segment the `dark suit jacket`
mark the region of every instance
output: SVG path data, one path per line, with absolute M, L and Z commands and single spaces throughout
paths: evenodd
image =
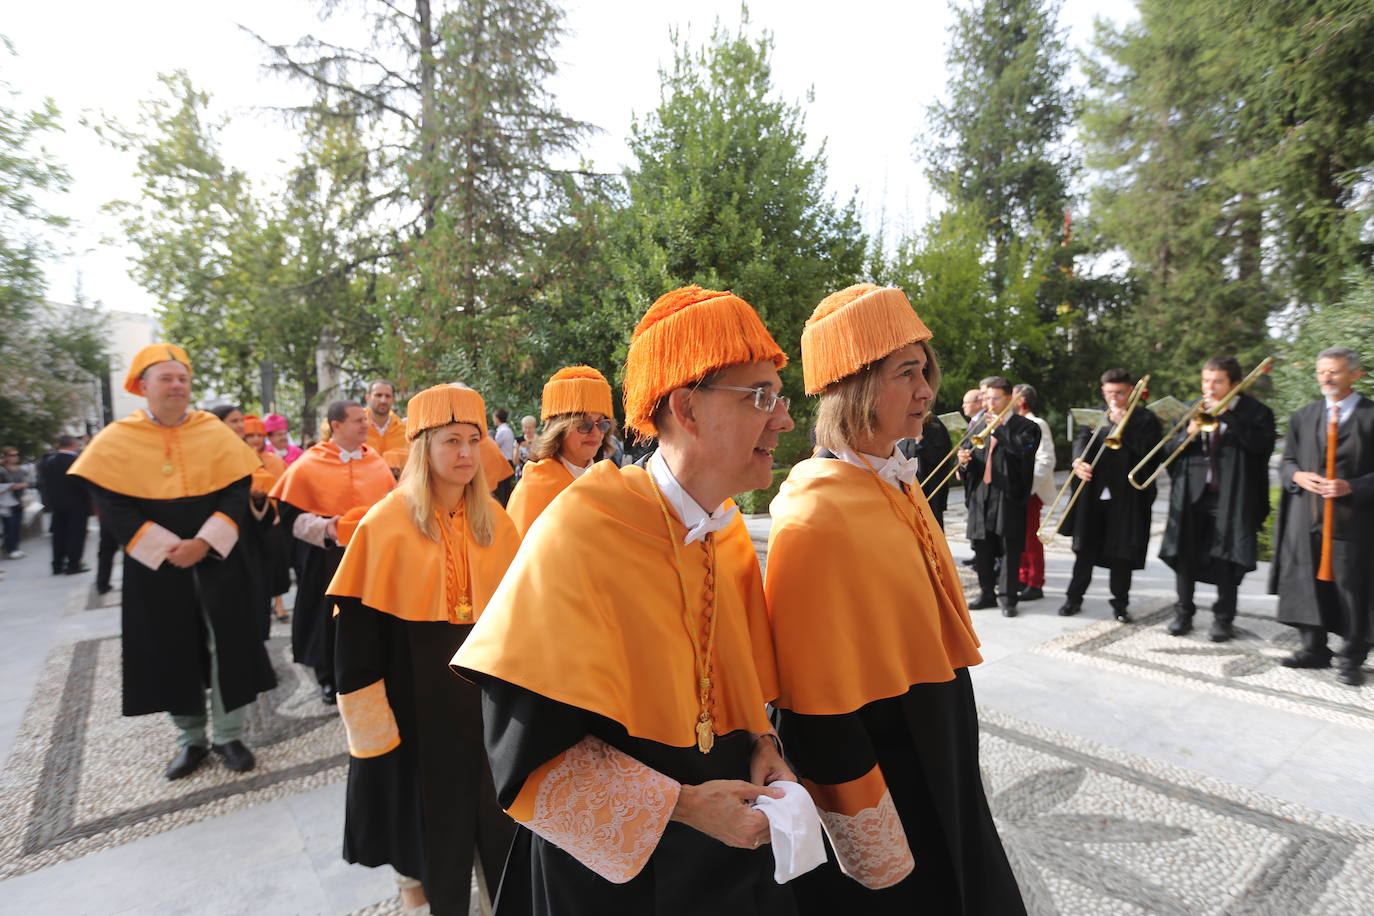
M 91 510 L 91 495 L 83 478 L 68 475 L 68 471 L 77 458 L 73 453 L 56 452 L 45 460 L 39 471 L 45 505 L 50 512 L 79 513 L 89 514 Z

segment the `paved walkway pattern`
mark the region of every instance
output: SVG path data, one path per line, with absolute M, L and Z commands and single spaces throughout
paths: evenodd
M 1237 641 L 1218 646 L 1206 640 L 1208 613 L 1199 611 L 1200 632 L 1176 640 L 1166 635 L 1173 577 L 1157 559 L 1135 578 L 1131 626 L 1111 620 L 1101 575 L 1078 618 L 1056 616 L 1073 556 L 1062 541 L 1047 551 L 1047 599 L 1021 605 L 1018 618 L 974 612 L 986 662 L 973 671 L 983 724 L 983 770 L 989 798 L 1028 905 L 1035 914 L 1374 914 L 1374 789 L 1374 686 L 1345 688 L 1327 671 L 1289 671 L 1275 662 L 1293 647 L 1292 631 L 1273 621 L 1274 598 L 1263 594 L 1265 569 L 1249 575 L 1242 590 Z M 0 911 L 82 913 L 396 913 L 395 890 L 389 872 L 347 865 L 340 857 L 346 746 L 336 712 L 320 703 L 310 675 L 290 662 L 289 633 L 279 626 L 268 645 L 281 683 L 255 707 L 246 736 L 260 763 L 249 775 L 233 775 L 213 760 L 190 778 L 169 784 L 160 774 L 172 752 L 173 729 L 163 716 L 119 717 L 118 592 L 97 597 L 89 577 L 48 576 L 45 542 L 30 540 L 27 558 L 0 565 L 0 755 Z M 957 496 L 949 514 L 949 534 L 956 556 L 968 555 Z M 748 523 L 762 549 L 769 520 L 755 517 Z

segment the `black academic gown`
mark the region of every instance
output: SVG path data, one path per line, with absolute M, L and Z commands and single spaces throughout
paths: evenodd
M 938 417 L 932 417 L 924 427 L 921 440 L 903 439 L 898 441 L 897 447 L 906 458 L 916 458 L 918 462 L 918 480 L 925 480 L 937 464 L 947 456 L 953 445 L 949 432 Z M 950 483 L 935 489 L 940 481 L 935 479 L 928 482 L 922 489 L 938 524 L 943 528 L 943 516 L 947 506 Z M 942 475 L 950 469 L 948 461 L 942 470 Z
M 1105 449 L 1093 473 L 1093 479 L 1087 482 L 1074 507 L 1065 517 L 1058 532 L 1072 533 L 1074 553 L 1091 555 L 1095 566 L 1107 568 L 1128 563 L 1131 569 L 1144 569 L 1150 534 L 1151 508 L 1157 493 L 1155 484 L 1139 491 L 1127 482 L 1127 475 L 1159 441 L 1163 433 L 1158 418 L 1148 408 L 1135 410 L 1123 431 L 1121 449 Z M 1105 423 L 1095 430 L 1087 426 L 1080 427 L 1073 444 L 1073 458 L 1084 457 L 1091 462 L 1114 425 Z M 1155 466 L 1152 461 L 1136 478 L 1143 480 Z M 1104 489 L 1109 490 L 1111 498 L 1105 501 L 1101 498 Z
M 132 716 L 164 711 L 176 715 L 205 715 L 209 670 L 202 606 L 215 635 L 221 693 L 226 710 L 237 709 L 275 686 L 275 677 L 259 633 L 250 576 L 241 538 L 223 559 L 211 554 L 190 569 L 182 569 L 165 562 L 155 571 L 130 558 L 125 561 L 121 605 L 123 688 L 123 715 Z M 219 511 L 232 520 L 242 533 L 247 526 L 249 477 L 202 496 L 165 500 L 132 498 L 91 484 L 102 521 L 125 546 L 144 523 L 150 520 L 183 538 L 193 538 L 210 516 Z
M 967 536 L 971 541 L 997 537 L 1009 545 L 1017 545 L 1017 557 L 1025 538 L 1026 506 L 1033 487 L 1034 461 L 1041 434 L 1036 423 L 1013 413 L 992 433 L 998 445 L 993 449 L 991 483 L 983 484 L 987 447 L 971 449 L 972 457 L 962 472 L 966 491 L 967 519 Z
M 295 566 L 298 576 L 296 593 L 291 622 L 293 659 L 313 669 L 320 683 L 327 683 L 333 678 L 335 647 L 335 633 L 332 604 L 326 598 L 326 591 L 343 557 L 345 549 L 326 537 L 325 547 L 321 548 L 298 538 L 293 538 L 295 549 Z M 295 520 L 305 511 L 280 500 L 281 523 L 288 532 L 292 531 Z
M 1316 593 L 1315 575 L 1320 559 L 1320 540 L 1324 510 L 1322 499 L 1291 484 L 1293 474 L 1300 469 L 1326 475 L 1327 414 L 1325 400 L 1302 406 L 1291 417 L 1279 476 L 1281 498 L 1274 539 L 1276 557 L 1271 567 L 1270 592 L 1279 595 L 1277 619 L 1286 624 L 1322 627 L 1341 636 L 1367 643 L 1374 634 L 1374 513 L 1374 401 L 1361 396 L 1352 416 L 1340 426 L 1337 443 L 1337 477 L 1349 481 L 1353 492 L 1334 501 L 1333 536 L 1334 585 L 1346 614 L 1323 617 Z
M 1217 583 L 1220 562 L 1232 565 L 1244 573 L 1257 568 L 1257 534 L 1269 512 L 1268 462 L 1276 440 L 1274 413 L 1265 404 L 1247 395 L 1239 395 L 1225 414 L 1216 433 L 1215 477 L 1215 526 L 1205 505 L 1210 457 L 1206 434 L 1199 434 L 1168 468 L 1172 483 L 1168 522 L 1158 556 L 1177 571 L 1182 563 L 1198 582 Z M 1187 437 L 1183 429 L 1166 444 L 1163 454 L 1171 454 Z
M 774 883 L 772 850 L 766 844 L 755 850 L 731 848 L 682 823 L 670 822 L 643 871 L 622 885 L 606 881 L 565 852 L 526 828 L 519 828 L 508 858 L 494 914 L 500 916 L 564 916 L 570 914 L 632 914 L 636 916 L 784 916 L 795 912 L 791 889 Z M 499 803 L 510 808 L 531 772 L 591 734 L 681 784 L 696 784 L 714 779 L 748 780 L 754 738 L 743 729 L 717 738 L 709 754 L 629 736 L 622 726 L 611 720 L 553 700 L 498 679 L 466 672 L 481 682 L 486 741 Z
M 407 621 L 368 607 L 352 596 L 328 599 L 339 606 L 335 676 L 339 693 L 347 694 L 384 679 L 387 697 L 402 741 L 394 750 L 373 758 L 350 757 L 343 852 L 345 861 L 370 866 L 390 865 L 400 873 L 421 880 L 433 913 L 465 916 L 469 911 L 471 864 L 478 855 L 490 892 L 494 894 L 517 825 L 499 808 L 484 749 L 479 688 L 453 673 L 448 664 L 470 631 L 472 625 Z

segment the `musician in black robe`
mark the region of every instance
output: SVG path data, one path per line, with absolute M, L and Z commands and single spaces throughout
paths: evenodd
M 1250 395 L 1239 394 L 1226 406 L 1214 431 L 1201 431 L 1195 421 L 1165 444 L 1164 455 L 1172 454 L 1193 431 L 1198 433 L 1168 468 L 1172 480 L 1168 521 L 1159 555 L 1175 572 L 1177 599 L 1174 618 L 1167 631 L 1180 637 L 1193 629 L 1195 582 L 1215 583 L 1217 595 L 1209 638 L 1216 643 L 1232 639 L 1239 584 L 1246 573 L 1257 567 L 1257 535 L 1269 512 L 1268 463 L 1276 438 L 1274 412 Z M 1203 403 L 1216 404 L 1242 380 L 1241 367 L 1234 357 L 1224 356 L 1211 359 L 1202 370 Z

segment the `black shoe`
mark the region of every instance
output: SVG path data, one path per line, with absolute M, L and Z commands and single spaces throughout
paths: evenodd
M 1018 613 L 1017 608 L 1013 605 L 1006 605 L 1001 608 L 1001 614 L 1005 617 L 1016 617 Z
M 997 601 L 995 597 L 987 593 L 982 593 L 976 600 L 969 605 L 970 610 L 976 610 L 992 608 L 997 606 Z
M 1081 612 L 1081 601 L 1067 600 L 1058 610 L 1058 616 L 1073 616 Z
M 1340 666 L 1336 675 L 1336 678 L 1340 683 L 1357 687 L 1363 685 L 1365 681 L 1365 676 L 1360 666 L 1352 664 L 1344 661 Z
M 177 755 L 163 773 L 168 780 L 176 780 L 189 775 L 197 769 L 209 754 L 209 748 L 199 745 L 188 745 L 182 747 Z
M 1193 617 L 1195 613 L 1195 607 L 1176 603 L 1174 607 L 1175 616 L 1168 626 L 1167 631 L 1169 635 L 1177 637 L 1185 635 L 1193 630 Z
M 241 741 L 236 740 L 221 744 L 214 744 L 211 749 L 223 759 L 227 768 L 235 772 L 245 772 L 253 769 L 255 765 L 255 759 L 252 753 Z
M 1235 635 L 1231 618 L 1214 617 L 1212 625 L 1209 632 L 1209 638 L 1211 642 L 1218 643 L 1225 642 L 1234 639 Z
M 321 698 L 324 703 L 328 705 L 336 705 L 337 701 L 336 696 L 336 687 L 332 684 L 321 684 Z
M 1319 655 L 1308 650 L 1303 649 L 1279 660 L 1281 665 L 1288 668 L 1305 669 L 1322 669 L 1331 667 L 1331 654 Z
M 1119 609 L 1113 611 L 1115 620 L 1121 623 L 1132 623 L 1133 619 L 1129 613 L 1124 609 Z
M 960 565 L 967 567 L 973 567 L 975 564 L 975 558 L 968 558 L 960 561 Z
M 1043 588 L 1037 587 L 1028 587 L 1020 591 L 1018 601 L 1024 601 L 1039 600 L 1044 598 Z
M 65 575 L 75 575 L 85 573 L 91 571 L 91 567 L 86 565 L 82 565 L 74 567 L 69 566 L 65 571 Z
M 108 584 L 96 584 L 96 590 L 98 594 L 103 595 L 112 591 L 112 585 Z

